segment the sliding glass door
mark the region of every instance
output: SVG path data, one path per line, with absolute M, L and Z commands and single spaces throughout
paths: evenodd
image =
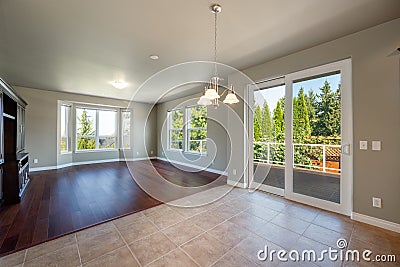
M 249 158 L 250 168 L 249 172 L 250 184 L 254 187 L 272 193 L 282 195 L 289 199 L 348 215 L 351 211 L 352 177 L 352 158 L 351 154 L 352 134 L 351 75 L 351 60 L 344 60 L 333 63 L 289 74 L 282 78 L 256 84 L 249 87 L 249 103 L 251 110 L 248 120 L 251 136 L 249 144 L 252 148 Z

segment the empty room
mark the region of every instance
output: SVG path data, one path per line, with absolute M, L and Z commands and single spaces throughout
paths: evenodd
M 399 266 L 400 258 L 400 43 L 400 0 L 395 0 L 229 0 L 212 1 L 198 0 L 104 1 L 0 0 L 0 266 L 179 266 Z

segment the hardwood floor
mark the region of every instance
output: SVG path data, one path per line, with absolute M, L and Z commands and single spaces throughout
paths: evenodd
M 60 236 L 119 217 L 146 209 L 161 204 L 161 202 L 153 198 L 143 191 L 133 179 L 125 162 L 108 163 L 76 166 L 63 169 L 30 173 L 31 181 L 27 189 L 26 194 L 20 204 L 3 207 L 0 211 L 0 256 L 11 253 Z M 205 190 L 215 186 L 226 184 L 226 177 L 217 180 L 220 175 L 207 172 L 186 172 L 178 169 L 166 162 L 157 160 L 129 162 L 134 176 L 139 178 L 150 186 L 156 187 L 160 181 L 157 176 L 183 187 L 169 192 L 163 192 L 166 200 L 172 200 L 186 196 L 191 193 L 185 188 L 191 186 L 200 186 L 197 191 Z

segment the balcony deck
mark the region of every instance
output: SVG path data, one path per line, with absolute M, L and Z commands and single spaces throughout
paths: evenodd
M 293 192 L 313 197 L 337 203 L 340 203 L 340 174 L 330 173 L 300 169 L 299 167 L 294 169 L 293 179 L 294 183 L 293 188 Z M 263 184 L 284 189 L 285 175 L 283 166 L 273 165 L 262 163 L 254 163 L 254 181 Z

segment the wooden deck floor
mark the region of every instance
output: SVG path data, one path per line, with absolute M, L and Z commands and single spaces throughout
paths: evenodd
M 337 203 L 340 203 L 340 174 L 326 173 L 315 171 L 304 170 L 298 169 L 294 169 L 293 176 L 293 191 L 305 195 Z M 283 166 L 278 166 L 261 163 L 262 164 L 254 164 L 255 176 L 255 181 L 267 185 L 284 189 L 285 175 Z
M 60 236 L 119 217 L 155 206 L 161 203 L 144 192 L 133 179 L 125 162 L 109 163 L 77 166 L 56 170 L 31 173 L 31 181 L 21 204 L 3 207 L 0 211 L 0 256 L 11 253 Z M 154 184 L 155 176 L 161 174 L 163 178 L 183 187 L 173 192 L 165 192 L 168 200 L 184 197 L 188 194 L 184 187 L 206 185 L 198 190 L 205 190 L 217 185 L 226 184 L 226 177 L 213 183 L 220 175 L 207 172 L 186 172 L 178 169 L 168 163 L 156 160 L 144 161 L 130 162 L 135 176 L 140 176 L 145 181 Z

